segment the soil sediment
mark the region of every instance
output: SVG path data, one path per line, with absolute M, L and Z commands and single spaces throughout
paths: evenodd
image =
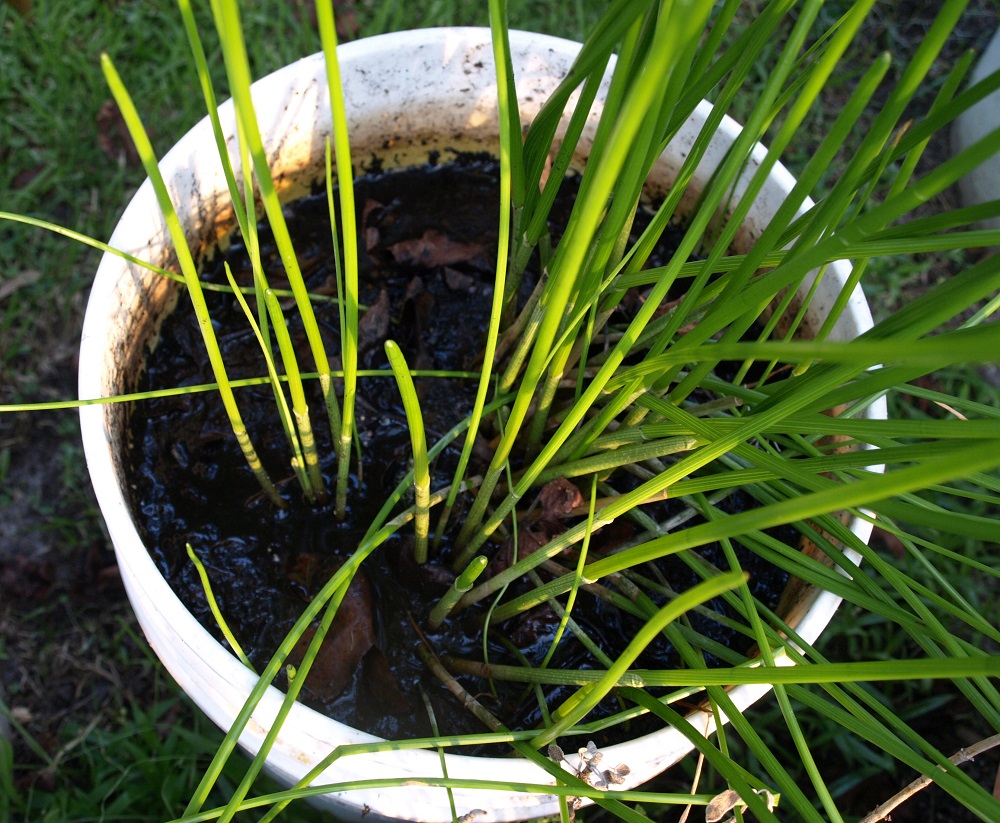
M 268 386 L 241 389 L 237 396 L 252 438 L 288 505 L 280 510 L 265 500 L 246 465 L 214 393 L 148 400 L 134 407 L 131 479 L 135 511 L 154 559 L 186 605 L 208 629 L 221 638 L 185 545 L 190 543 L 207 568 L 221 611 L 255 666 L 262 667 L 309 600 L 350 555 L 383 502 L 409 468 L 412 455 L 405 415 L 382 348 L 386 339 L 396 340 L 412 369 L 474 373 L 490 308 L 498 219 L 498 169 L 494 160 L 473 156 L 411 170 L 369 174 L 357 179 L 363 313 L 359 330 L 359 368 L 382 373 L 359 379 L 357 416 L 362 472 L 352 472 L 347 518 L 338 522 L 330 504 L 308 505 L 288 471 L 286 447 Z M 433 632 L 424 624 L 428 613 L 452 581 L 450 535 L 444 535 L 439 552 L 425 566 L 413 563 L 411 532 L 403 528 L 375 552 L 358 574 L 303 691 L 306 702 L 353 726 L 387 738 L 431 734 L 419 686 L 430 695 L 439 726 L 444 734 L 483 730 L 428 672 L 414 651 L 426 639 L 439 653 L 482 660 L 483 607 L 472 607 Z M 212 382 L 194 314 L 179 310 L 165 321 L 142 383 L 148 389 Z M 288 206 L 286 214 L 310 291 L 332 296 L 336 291 L 326 196 L 320 194 Z M 542 606 L 506 622 L 487 644 L 492 663 L 515 663 L 519 653 L 536 666 L 545 656 L 560 620 L 550 607 Z M 233 296 L 214 295 L 210 308 L 231 378 L 265 375 L 264 358 Z M 476 390 L 475 378 L 417 378 L 429 445 L 469 414 Z M 612 659 L 622 651 L 641 624 L 628 613 L 598 597 L 583 596 L 572 615 Z M 583 499 L 578 488 L 564 479 L 541 490 L 541 504 L 519 523 L 519 556 L 578 521 L 543 496 Z M 501 685 L 493 697 L 488 682 L 465 676 L 461 682 L 509 727 L 531 728 L 541 722 L 539 707 L 521 685 Z M 757 596 L 774 606 L 785 583 L 785 575 L 742 550 Z M 569 633 L 550 662 L 551 667 L 603 668 Z M 751 642 L 716 622 L 696 615 L 691 625 L 723 646 L 746 654 Z M 591 556 L 609 552 L 637 535 L 636 527 L 623 520 L 594 535 Z M 652 572 L 678 591 L 698 582 L 695 573 L 678 558 L 667 558 Z M 325 480 L 331 489 L 337 470 L 320 402 L 313 413 Z M 338 308 L 334 302 L 317 305 L 317 316 L 329 353 L 340 352 Z M 678 665 L 676 650 L 661 637 L 642 654 L 638 667 L 660 669 Z M 461 445 L 459 440 L 433 462 L 433 488 L 449 484 Z M 278 256 L 264 226 L 261 241 L 265 269 L 273 289 L 285 286 Z M 236 241 L 224 256 L 241 286 L 253 282 L 244 248 Z M 510 542 L 494 548 L 490 574 L 509 564 Z M 648 513 L 662 521 L 683 508 L 679 501 L 665 501 Z M 300 327 L 289 321 L 302 363 L 311 363 Z M 700 552 L 707 561 L 726 567 L 721 548 L 708 546 Z M 570 688 L 545 689 L 549 706 L 558 705 Z M 222 257 L 208 268 L 206 278 L 224 281 Z M 735 511 L 753 503 L 739 492 L 725 504 Z M 554 209 L 554 220 L 565 219 L 572 200 L 565 199 Z M 292 658 L 300 657 L 312 634 L 307 633 Z M 598 714 L 618 710 L 611 698 Z M 528 273 L 523 289 L 531 289 L 536 274 Z M 527 582 L 513 585 L 510 595 L 526 589 Z

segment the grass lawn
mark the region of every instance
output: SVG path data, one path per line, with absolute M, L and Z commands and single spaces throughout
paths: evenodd
M 178 816 L 221 736 L 177 690 L 140 637 L 116 572 L 113 554 L 92 497 L 73 411 L 0 415 L 0 715 L 11 727 L 0 741 L 0 820 L 158 820 Z M 103 240 L 108 236 L 143 175 L 112 104 L 98 64 L 101 52 L 110 54 L 152 129 L 153 146 L 161 153 L 202 116 L 179 15 L 169 0 L 36 0 L 32 17 L 25 21 L 10 6 L 0 3 L 0 210 L 40 217 Z M 80 325 L 98 253 L 46 232 L 0 220 L 0 404 L 73 397 Z M 896 0 L 879 4 L 840 73 L 786 161 L 792 171 L 810 154 L 869 61 L 885 49 L 899 58 L 889 83 L 917 46 L 938 4 L 935 0 Z M 819 725 L 808 730 L 818 762 L 837 776 L 832 786 L 845 815 L 862 815 L 913 777 L 894 761 Z M 888 701 L 947 754 L 992 733 L 951 687 L 917 681 L 884 694 Z M 307 0 L 248 0 L 244 16 L 250 41 L 263 44 L 252 59 L 258 76 L 320 49 Z M 485 1 L 435 0 L 420 2 L 337 2 L 344 39 L 421 26 L 487 24 Z M 934 282 L 974 262 L 977 253 L 928 255 L 910 268 L 874 263 L 866 274 L 865 287 L 877 316 L 886 316 Z M 891 630 L 844 610 L 821 647 L 834 659 L 901 657 L 911 652 Z M 577 38 L 606 4 L 597 0 L 511 0 L 511 26 Z M 997 24 L 997 2 L 973 0 L 934 73 L 938 83 L 967 48 L 982 48 Z M 937 385 L 989 405 L 1000 405 L 1000 370 L 962 370 L 936 373 Z M 998 622 L 996 585 L 954 579 L 992 622 Z M 910 819 L 904 806 L 893 820 L 951 820 L 944 801 L 927 792 Z M 662 778 L 666 790 L 687 791 L 696 765 L 692 759 Z M 997 545 L 961 545 L 987 565 L 1000 566 Z M 985 781 L 997 772 L 996 754 L 981 758 L 970 773 Z M 919 398 L 899 403 L 892 414 L 920 417 L 929 411 Z M 945 139 L 931 145 L 923 162 L 928 169 L 948 156 Z M 928 213 L 956 207 L 957 194 L 950 192 L 926 206 Z M 766 701 L 756 710 L 761 728 L 778 727 Z M 913 106 L 915 116 L 933 100 L 934 82 Z M 821 14 L 827 26 L 845 4 L 831 1 Z M 891 540 L 875 535 L 881 548 L 906 563 Z M 316 819 L 310 809 L 292 807 L 286 819 Z M 221 60 L 216 59 L 217 89 L 224 95 Z M 744 12 L 750 20 L 756 2 L 747 2 Z

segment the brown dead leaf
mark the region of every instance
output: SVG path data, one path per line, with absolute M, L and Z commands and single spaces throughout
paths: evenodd
M 906 553 L 905 547 L 897 536 L 876 526 L 873 533 L 873 540 L 881 543 L 883 547 L 897 559 L 902 559 Z
M 376 643 L 370 584 L 364 572 L 358 570 L 340 606 L 307 678 L 305 687 L 319 700 L 326 701 L 335 699 L 350 683 L 363 658 Z M 315 627 L 310 627 L 299 640 L 288 659 L 295 667 L 299 666 L 315 633 Z
M 407 536 L 391 542 L 387 548 L 394 571 L 404 579 L 416 582 L 421 591 L 439 596 L 443 595 L 454 582 L 456 576 L 446 564 L 434 562 L 417 563 L 414 558 L 413 542 L 412 537 Z
M 559 618 L 549 605 L 542 605 L 531 610 L 521 616 L 511 635 L 511 642 L 520 649 L 524 650 L 536 644 L 540 639 L 550 637 L 554 626 L 559 623 Z
M 369 218 L 372 213 L 384 209 L 384 204 L 369 198 L 365 201 L 362 211 L 360 225 L 364 232 L 366 252 L 370 252 L 378 246 L 381 236 L 380 230 L 377 225 L 369 225 Z
M 7 0 L 7 3 L 25 19 L 30 20 L 33 15 L 33 0 Z
M 57 785 L 56 774 L 55 770 L 48 768 L 44 768 L 34 772 L 30 772 L 21 777 L 17 784 L 18 789 L 22 791 L 29 790 L 50 793 L 55 792 Z
M 358 326 L 358 344 L 359 352 L 363 353 L 381 345 L 387 336 L 390 322 L 390 299 L 387 291 L 382 289 L 378 298 L 359 319 Z
M 337 38 L 342 42 L 357 38 L 360 28 L 356 15 L 356 8 L 354 0 L 334 0 L 333 5 Z M 307 0 L 289 0 L 296 18 L 301 22 L 307 22 L 314 29 L 318 28 L 315 5 Z
M 50 557 L 31 558 L 18 555 L 0 562 L 0 591 L 11 597 L 27 600 L 43 601 L 49 599 L 59 586 L 56 565 Z
M 360 26 L 357 19 L 356 8 L 354 2 L 341 2 L 335 3 L 336 25 L 336 30 L 339 41 L 343 42 L 356 39 L 360 30 Z
M 522 528 L 518 530 L 517 549 L 517 558 L 524 558 L 545 544 L 550 538 L 526 528 Z M 514 538 L 508 538 L 501 546 L 494 556 L 487 569 L 487 577 L 492 577 L 510 567 L 514 562 Z
M 418 239 L 404 240 L 389 246 L 389 251 L 398 263 L 430 268 L 453 265 L 471 260 L 483 252 L 485 245 L 480 243 L 465 243 L 453 240 L 437 230 L 429 229 Z
M 328 578 L 332 573 L 317 555 L 310 553 L 300 553 L 285 575 L 289 585 L 307 602 L 311 601 L 313 597 L 313 591 L 318 580 Z
M 942 388 L 938 379 L 933 374 L 919 377 L 912 381 L 914 386 L 923 389 L 940 392 Z M 907 399 L 916 409 L 928 414 L 935 410 L 933 402 L 925 397 L 915 397 L 907 394 Z
M 445 282 L 449 289 L 453 291 L 468 292 L 474 289 L 475 283 L 475 278 L 447 266 L 444 270 Z
M 434 304 L 433 295 L 424 289 L 423 279 L 414 276 L 408 284 L 394 338 L 403 351 L 411 368 L 424 369 L 433 367 L 433 357 L 424 348 L 421 330 L 426 326 Z
M 578 488 L 566 478 L 557 478 L 544 486 L 538 494 L 538 503 L 541 508 L 540 520 L 552 522 L 560 520 L 572 514 L 573 510 L 583 504 L 583 498 Z
M 108 99 L 102 106 L 97 116 L 96 120 L 98 131 L 98 144 L 101 149 L 108 157 L 122 165 L 137 167 L 140 161 L 139 156 L 117 104 L 113 99 Z
M 611 553 L 619 548 L 623 544 L 633 539 L 638 531 L 635 524 L 624 519 L 619 519 L 608 525 L 603 527 L 593 535 L 591 546 L 591 552 L 602 555 Z

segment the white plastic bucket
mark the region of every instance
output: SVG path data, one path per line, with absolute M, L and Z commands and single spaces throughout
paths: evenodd
M 489 31 L 479 29 L 434 29 L 386 35 L 343 45 L 339 50 L 351 135 L 359 163 L 377 154 L 385 167 L 423 162 L 431 150 L 486 148 L 496 144 L 495 82 Z M 123 581 L 142 628 L 158 657 L 184 690 L 222 729 L 228 729 L 254 686 L 255 677 L 189 613 L 156 568 L 140 538 L 123 490 L 122 454 L 128 415 L 123 405 L 83 407 L 83 439 L 92 480 L 115 547 Z M 97 272 L 85 320 L 80 357 L 80 397 L 113 396 L 130 390 L 161 316 L 176 302 L 177 285 L 112 255 L 105 255 Z M 276 180 L 289 198 L 322 177 L 323 149 L 330 127 L 323 57 L 315 54 L 256 82 L 253 96 Z M 227 190 L 207 118 L 181 139 L 160 164 L 194 248 L 210 248 L 233 227 Z M 268 758 L 268 770 L 286 784 L 296 782 L 336 746 L 375 739 L 302 705 L 294 706 Z M 412 785 L 384 790 L 361 790 L 323 796 L 319 802 L 342 819 L 450 821 L 451 813 L 446 790 Z M 547 36 L 511 32 L 511 45 L 523 121 L 529 121 L 572 63 L 579 45 Z M 160 212 L 148 180 L 133 198 L 110 241 L 112 246 L 165 266 L 173 258 Z M 680 732 L 669 728 L 605 750 L 604 763 L 629 765 L 631 772 L 621 789 L 637 787 L 679 760 L 693 748 Z M 437 751 L 394 751 L 341 758 L 318 782 L 333 783 L 379 777 L 415 778 L 442 776 Z M 455 790 L 459 816 L 478 808 L 487 812 L 476 821 L 515 821 L 558 813 L 554 795 L 521 791 Z M 447 773 L 454 778 L 482 778 L 514 784 L 553 784 L 549 775 L 526 760 L 447 755 Z M 810 643 L 821 633 L 840 603 L 831 593 L 805 591 L 796 631 Z M 793 184 L 787 170 L 776 168 L 746 223 L 748 234 L 758 235 Z M 282 701 L 282 692 L 270 687 L 239 740 L 242 747 L 255 754 Z M 703 104 L 665 154 L 656 176 L 665 187 L 700 128 L 708 109 Z M 837 339 L 853 338 L 872 324 L 867 305 L 858 289 L 834 333 Z M 835 299 L 850 269 L 837 263 L 828 270 L 811 304 L 815 312 Z M 726 119 L 696 179 L 704 181 L 738 131 L 737 123 Z M 740 686 L 730 694 L 743 710 L 769 691 L 768 686 Z M 711 716 L 696 712 L 689 720 L 709 734 L 714 726 Z M 234 133 L 232 106 L 220 107 L 223 128 Z M 855 521 L 853 531 L 867 541 L 871 525 Z

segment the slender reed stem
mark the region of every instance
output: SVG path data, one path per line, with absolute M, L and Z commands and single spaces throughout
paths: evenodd
M 489 561 L 484 555 L 479 555 L 472 560 L 467 567 L 455 580 L 450 588 L 432 610 L 428 618 L 428 624 L 433 629 L 439 628 L 458 602 L 462 595 L 471 589 L 475 581 L 485 569 Z
M 341 332 L 344 379 L 343 412 L 339 425 L 338 470 L 336 497 L 336 509 L 338 520 L 345 517 L 349 465 L 350 447 L 353 436 L 354 414 L 357 386 L 359 286 L 358 277 L 358 244 L 351 154 L 346 111 L 337 52 L 337 35 L 332 3 L 318 0 L 314 6 L 324 54 L 333 128 L 333 136 L 340 202 L 340 213 L 343 232 L 343 307 Z M 331 392 L 328 399 L 328 408 L 336 407 L 336 396 Z M 336 432 L 333 422 L 334 418 L 331 411 L 331 428 Z M 336 234 L 336 223 L 332 222 L 332 231 Z M 328 190 L 331 175 L 328 168 Z
M 520 140 L 519 110 L 511 62 L 506 17 L 506 0 L 489 0 L 489 11 L 494 57 L 496 67 L 499 131 L 500 191 L 498 243 L 490 320 L 483 352 L 481 374 L 468 430 L 451 487 L 452 491 L 443 508 L 438 529 L 439 538 L 443 533 L 455 501 L 455 492 L 465 474 L 479 428 L 490 385 L 503 316 L 511 232 L 512 206 L 520 210 L 524 197 L 523 159 Z
M 244 296 L 234 288 L 234 294 L 249 324 L 253 330 L 264 357 L 272 390 L 277 406 L 284 434 L 292 452 L 291 465 L 304 493 L 308 496 L 310 481 L 305 469 L 305 463 L 299 438 L 296 433 L 295 426 L 277 371 L 271 348 L 264 334 L 264 330 L 256 321 Z M 225 270 L 227 278 L 232 286 L 236 286 L 229 264 L 225 263 Z
M 415 538 L 414 557 L 417 563 L 427 562 L 428 546 L 430 481 L 429 464 L 421 410 L 415 387 L 404 357 L 398 345 L 393 340 L 387 340 L 384 347 L 401 395 L 410 435 L 414 459 L 415 523 Z
M 277 296 L 268 288 L 264 293 L 265 302 L 271 321 L 282 358 L 292 399 L 292 409 L 299 437 L 304 464 L 305 477 L 307 481 L 304 491 L 308 499 L 314 502 L 324 495 L 323 482 L 319 466 L 319 459 L 302 382 L 294 349 Z
M 932 777 L 922 776 L 914 781 L 888 800 L 881 804 L 872 812 L 863 818 L 859 823 L 877 823 L 888 818 L 894 809 L 923 789 L 933 782 Z M 1000 735 L 995 735 L 963 748 L 949 759 L 954 765 L 960 765 L 973 760 L 978 756 L 1000 745 Z
M 193 549 L 189 542 L 186 546 L 187 555 L 195 566 L 200 579 L 207 602 L 214 618 L 220 630 L 239 659 L 250 671 L 255 671 L 253 666 L 230 629 L 222 614 L 212 588 L 211 583 L 204 565 Z
M 159 169 L 156 157 L 144 126 L 131 98 L 109 57 L 105 53 L 101 58 L 102 69 L 153 187 L 171 237 L 199 325 L 222 402 L 239 445 L 248 465 L 274 506 L 284 507 L 284 502 L 278 494 L 259 458 L 252 443 L 234 397 L 201 287 L 200 280 L 187 239 Z
M 495 732 L 505 729 L 500 721 L 460 684 L 442 664 L 430 649 L 425 644 L 420 644 L 417 648 L 417 652 L 423 662 L 428 668 L 456 698 L 462 706 L 483 723 L 486 727 Z
M 319 382 L 330 419 L 331 431 L 335 430 L 336 396 L 332 383 L 331 370 L 325 347 L 291 239 L 276 185 L 274 181 L 261 135 L 250 89 L 251 76 L 237 0 L 212 0 L 211 6 L 221 41 L 228 78 L 240 127 L 241 138 L 245 140 L 259 188 L 262 202 L 303 326 L 319 377 Z

